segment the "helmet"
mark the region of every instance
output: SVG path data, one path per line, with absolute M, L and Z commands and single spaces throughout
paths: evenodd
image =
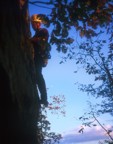
M 35 14 L 31 16 L 31 22 L 34 22 L 32 21 L 36 22 L 40 22 L 41 24 L 42 21 L 39 15 L 37 14 Z

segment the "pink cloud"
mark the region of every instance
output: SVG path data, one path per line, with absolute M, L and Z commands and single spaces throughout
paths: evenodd
M 84 131 L 85 132 L 81 133 L 78 132 L 80 128 L 77 128 L 73 130 L 68 132 L 69 133 L 64 133 L 63 135 L 63 139 L 61 140 L 61 144 L 71 144 L 86 142 L 95 141 L 104 140 L 109 138 L 105 132 L 100 126 L 97 126 L 92 128 L 88 127 L 85 127 Z M 113 129 L 109 124 L 106 128 L 109 129 Z

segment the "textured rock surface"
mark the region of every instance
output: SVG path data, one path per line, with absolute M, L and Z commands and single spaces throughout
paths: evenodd
M 29 27 L 26 22 L 25 17 L 25 11 L 21 10 L 19 6 L 19 1 L 15 0 L 9 1 L 11 0 L 6 0 L 4 1 L 0 1 L 0 36 L 0 126 L 1 124 L 0 131 L 1 131 L 0 138 L 0 144 L 10 144 L 8 143 L 15 144 L 35 144 L 37 141 L 36 135 L 37 127 L 38 111 L 39 107 L 38 102 L 38 96 L 35 83 L 34 72 L 34 67 L 32 59 L 32 47 L 27 36 L 26 30 L 27 32 L 29 31 Z M 27 11 L 27 6 L 26 9 Z

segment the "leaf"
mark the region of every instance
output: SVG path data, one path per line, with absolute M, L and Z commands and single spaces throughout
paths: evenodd
M 70 44 L 74 42 L 74 39 L 72 38 L 67 38 L 66 41 L 67 44 Z
M 76 64 L 79 64 L 79 61 L 77 61 Z
M 84 117 L 79 117 L 79 121 L 80 120 Z
M 81 133 L 85 132 L 83 130 L 85 129 L 83 127 L 77 132 Z
M 80 31 L 80 35 L 82 38 L 85 34 L 83 30 Z

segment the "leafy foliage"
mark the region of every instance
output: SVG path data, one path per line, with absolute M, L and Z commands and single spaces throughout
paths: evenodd
M 105 113 L 108 112 L 112 114 L 113 114 L 113 51 L 111 48 L 110 44 L 105 46 L 106 41 L 104 40 L 98 40 L 98 39 L 94 41 L 95 42 L 88 40 L 87 42 L 80 44 L 79 49 L 81 50 L 77 53 L 76 58 L 76 64 L 78 64 L 82 65 L 88 75 L 93 75 L 94 77 L 94 83 L 86 85 L 80 84 L 79 87 L 80 90 L 87 93 L 88 94 L 97 98 L 103 98 L 103 100 L 101 106 L 102 109 L 97 112 Z
M 46 107 L 41 107 L 41 110 L 39 114 L 39 117 L 37 125 L 37 131 L 38 143 L 49 144 L 54 144 L 59 143 L 60 139 L 62 138 L 61 134 L 56 134 L 55 132 L 51 132 L 50 129 L 50 125 L 51 125 L 49 121 L 47 119 L 47 112 L 45 108 Z
M 86 127 L 90 127 L 90 128 L 99 126 L 99 127 L 103 128 L 102 129 L 108 137 L 109 139 L 110 140 L 106 140 L 103 142 L 99 142 L 99 144 L 104 144 L 104 143 L 108 144 L 112 144 L 113 142 L 113 136 L 112 138 L 113 131 L 113 127 L 112 126 L 109 128 L 108 129 L 106 125 L 101 123 L 98 119 L 98 116 L 100 115 L 97 115 L 95 106 L 93 106 L 89 101 L 88 105 L 89 103 L 89 107 L 90 111 L 86 112 L 85 112 L 83 116 L 79 117 L 79 120 L 82 121 L 82 126 L 80 130 L 79 129 L 79 133 L 83 133 L 84 132 Z
M 71 28 L 74 27 L 79 33 L 81 37 L 85 37 L 84 36 L 88 38 L 92 37 L 97 36 L 99 32 L 97 29 L 100 27 L 106 28 L 109 32 L 110 30 L 111 32 L 110 25 L 112 25 L 113 15 L 112 16 L 113 10 L 113 4 L 112 0 L 75 0 L 71 1 L 65 0 L 51 0 L 44 2 L 40 1 L 30 0 L 29 3 L 32 4 L 38 4 L 38 6 L 46 5 L 46 8 L 51 8 L 51 12 L 49 16 L 48 17 L 43 15 L 44 19 L 45 19 L 46 23 L 44 22 L 48 27 L 51 26 L 53 27 L 51 35 L 51 41 L 50 39 L 51 44 L 55 44 L 57 46 L 57 50 L 60 52 L 61 51 L 65 54 L 68 50 L 70 46 L 74 41 L 74 38 L 71 37 L 70 32 Z M 76 37 L 76 32 L 75 35 Z M 113 37 L 113 32 L 112 35 Z
M 38 119 L 37 128 L 37 134 L 38 138 L 39 142 L 38 140 L 39 143 L 48 144 L 54 144 L 59 143 L 60 139 L 62 138 L 61 134 L 56 134 L 55 132 L 51 132 L 51 124 L 47 119 L 47 111 L 45 107 L 43 106 L 41 106 L 41 107 Z M 48 110 L 53 114 L 57 114 L 57 115 L 59 114 L 65 116 L 65 109 L 64 111 L 65 103 L 65 98 L 63 94 L 62 96 L 60 95 L 58 96 L 51 96 L 52 101 L 53 102 L 49 103 Z
M 49 112 L 50 110 L 52 114 L 55 114 L 65 116 L 66 115 L 65 108 L 65 96 L 64 95 L 61 95 L 57 96 L 51 96 L 52 102 L 48 104 L 50 105 L 48 106 Z
M 93 30 L 95 29 L 99 26 L 103 27 L 107 26 L 105 25 L 111 22 L 112 9 L 113 5 L 112 5 L 111 1 L 107 0 L 76 0 L 72 2 L 70 8 L 70 15 L 71 21 L 76 22 L 75 28 L 76 27 L 79 31 L 80 29 L 80 35 L 83 36 L 84 36 L 84 35 L 88 37 L 97 35 L 95 31 Z M 80 23 L 81 21 L 82 25 L 80 25 Z

